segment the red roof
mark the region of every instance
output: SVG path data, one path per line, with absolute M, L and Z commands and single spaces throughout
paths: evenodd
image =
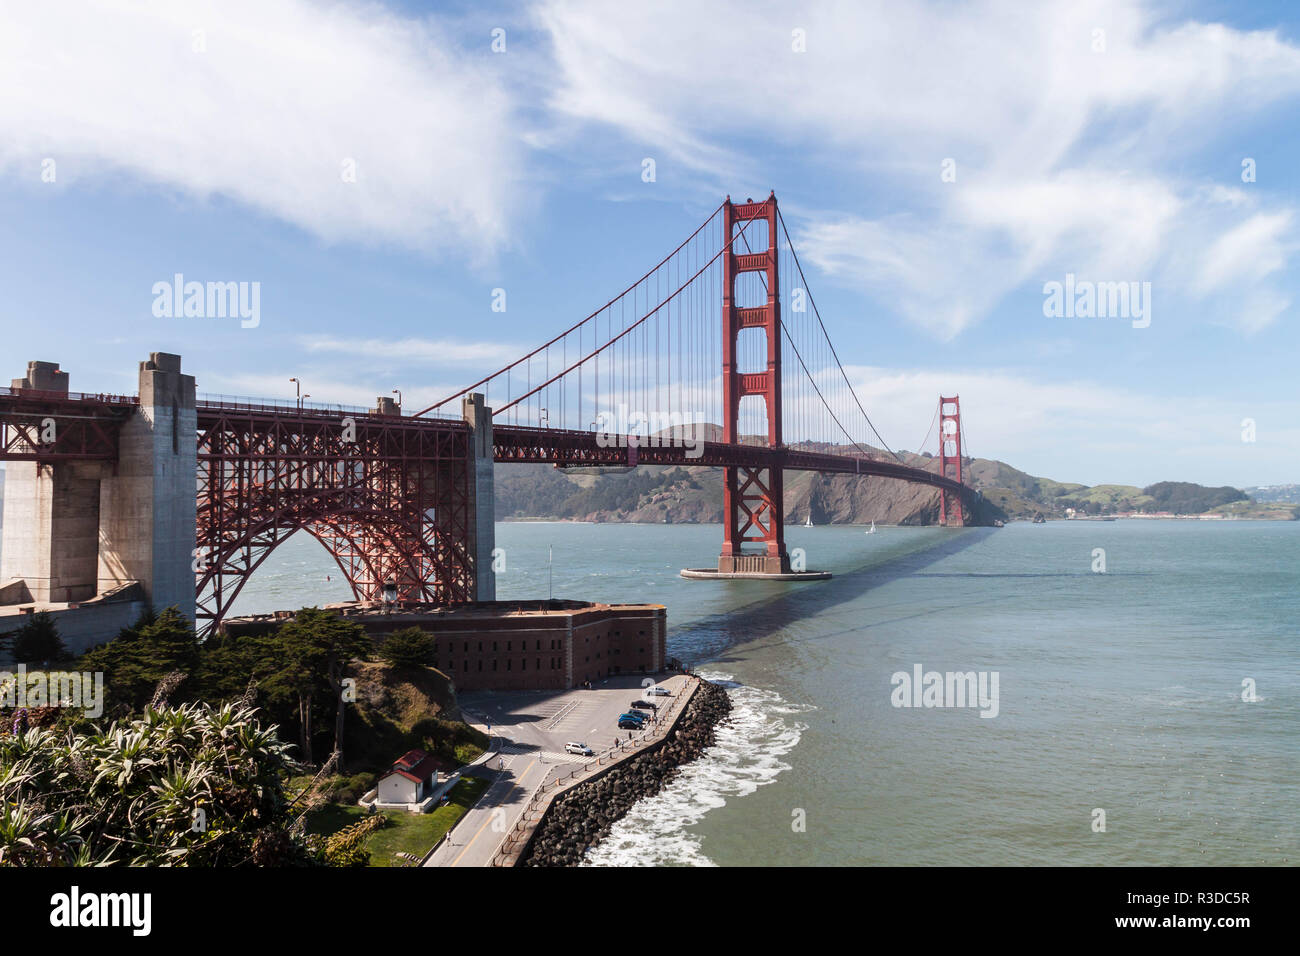
M 395 766 L 410 767 L 416 765 L 422 760 L 429 756 L 426 752 L 420 749 L 412 749 L 405 754 L 395 762 Z
M 430 778 L 439 770 L 447 768 L 446 762 L 437 756 L 418 749 L 413 749 L 398 759 L 390 769 L 381 775 L 380 779 L 396 773 L 418 783 Z

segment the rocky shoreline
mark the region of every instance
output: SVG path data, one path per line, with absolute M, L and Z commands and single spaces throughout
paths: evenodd
M 673 730 L 659 748 L 618 765 L 598 779 L 582 784 L 555 801 L 535 836 L 522 866 L 574 866 L 580 863 L 586 850 L 607 836 L 613 824 L 624 816 L 637 801 L 656 794 L 678 773 L 680 766 L 696 759 L 714 742 L 716 727 L 729 716 L 732 706 L 728 695 L 721 686 L 702 680 L 692 700 Z

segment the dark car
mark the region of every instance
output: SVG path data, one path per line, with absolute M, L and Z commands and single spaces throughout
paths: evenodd
M 652 702 L 638 699 L 631 702 L 630 706 L 634 708 L 652 711 L 657 711 L 657 705 Z
M 642 729 L 643 725 L 642 723 L 634 720 L 620 719 L 617 726 L 621 729 L 637 730 Z
M 620 714 L 618 718 L 620 721 L 625 720 L 631 720 L 640 723 L 644 723 L 648 718 L 647 716 L 639 713 L 630 711 Z

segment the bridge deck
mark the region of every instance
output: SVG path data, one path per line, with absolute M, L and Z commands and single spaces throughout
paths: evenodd
M 833 454 L 803 450 L 796 447 L 770 448 L 762 445 L 703 442 L 697 445 L 641 446 L 648 439 L 637 437 L 638 447 L 629 447 L 628 436 L 598 436 L 593 432 L 514 426 L 495 426 L 493 430 L 494 454 L 496 462 L 536 462 L 592 466 L 669 465 L 711 467 L 740 466 L 756 468 L 780 467 L 784 469 L 884 477 L 927 484 L 962 494 L 973 494 L 973 489 L 950 478 L 894 461 L 871 458 L 861 454 Z
M 969 486 L 926 470 L 860 454 L 831 454 L 792 447 L 770 448 L 762 445 L 715 442 L 653 446 L 646 437 L 598 436 L 595 432 L 496 424 L 493 430 L 495 461 L 502 463 L 545 463 L 598 466 L 661 465 L 713 467 L 739 466 L 874 476 L 926 484 L 965 495 L 974 494 Z M 0 422 L 6 429 L 0 460 L 52 460 L 114 457 L 115 443 L 109 434 L 126 409 L 139 402 L 135 396 L 48 393 L 25 389 L 0 389 Z M 403 430 L 464 431 L 468 426 L 459 419 L 401 416 L 342 406 L 306 406 L 259 399 L 200 399 L 196 404 L 200 423 L 218 417 L 278 420 L 284 427 L 296 419 L 315 424 L 352 418 L 365 426 Z M 88 423 L 84 427 L 62 432 L 58 447 L 37 448 L 31 426 L 46 415 Z

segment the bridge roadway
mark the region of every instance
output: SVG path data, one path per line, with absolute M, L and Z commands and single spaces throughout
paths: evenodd
M 666 465 L 718 467 L 741 466 L 756 468 L 780 467 L 784 469 L 877 476 L 927 484 L 967 496 L 974 495 L 973 489 L 950 478 L 899 463 L 858 454 L 833 454 L 803 450 L 797 447 L 770 448 L 762 445 L 703 442 L 690 448 L 682 444 L 660 447 L 628 447 L 627 436 L 609 436 L 602 444 L 592 432 L 505 425 L 493 425 L 494 459 L 498 463 L 521 462 L 543 462 L 570 465 Z
M 731 444 L 711 441 L 689 446 L 682 444 L 657 447 L 630 444 L 628 436 L 611 436 L 602 443 L 595 432 L 500 424 L 493 425 L 494 460 L 499 463 L 537 462 L 576 466 L 659 465 L 770 468 L 875 476 L 926 484 L 970 497 L 975 493 L 968 485 L 926 470 L 860 454 L 833 454 L 800 449 L 797 445 L 775 448 L 752 444 Z M 0 459 L 50 461 L 116 457 L 116 431 L 126 407 L 139 402 L 135 396 L 42 393 L 29 389 L 0 389 L 0 425 L 5 426 Z M 263 423 L 274 420 L 283 428 L 297 418 L 312 422 L 354 420 L 359 430 L 376 427 L 400 430 L 467 430 L 463 420 L 382 414 L 363 409 L 302 407 L 265 400 L 199 400 L 196 404 L 201 434 L 206 420 L 244 418 Z M 55 444 L 33 450 L 36 422 L 49 413 L 78 422 L 78 428 L 60 428 Z

